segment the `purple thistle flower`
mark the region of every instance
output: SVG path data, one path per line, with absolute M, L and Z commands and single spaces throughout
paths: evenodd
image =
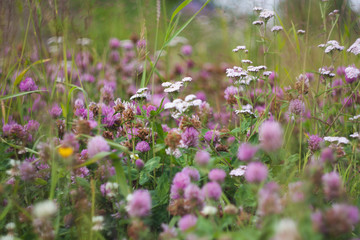
M 19 88 L 21 92 L 30 91 L 34 91 L 38 89 L 38 87 L 35 83 L 32 78 L 28 77 L 26 78 L 22 81 L 20 82 L 19 87 Z
M 29 120 L 29 121 L 24 127 L 24 128 L 27 132 L 34 133 L 37 131 L 40 125 L 39 122 L 38 122 L 34 120 Z
M 329 172 L 331 173 L 324 174 L 322 178 L 322 181 L 325 195 L 328 200 L 329 198 L 329 200 L 338 198 L 341 194 L 342 190 L 342 182 L 340 177 L 338 173 L 334 172 Z
M 181 141 L 182 145 L 187 148 L 190 147 L 197 147 L 198 143 L 199 133 L 195 128 L 191 127 L 189 127 L 182 133 L 181 137 Z
M 184 196 L 186 200 L 190 200 L 191 201 L 195 200 L 196 202 L 201 203 L 204 201 L 204 197 L 200 189 L 197 185 L 193 184 L 189 184 L 185 189 Z
M 282 146 L 283 142 L 283 131 L 281 126 L 278 122 L 272 121 L 267 121 L 263 122 L 259 129 L 259 139 L 261 143 L 261 147 L 266 151 L 269 152 L 274 151 L 278 149 Z
M 139 142 L 138 142 L 135 148 L 137 151 L 144 152 L 148 152 L 150 149 L 150 147 L 148 143 L 149 142 L 143 141 Z
M 49 111 L 49 113 L 52 118 L 56 118 L 60 116 L 62 114 L 62 110 L 56 102 L 55 105 L 54 103 Z
M 226 88 L 224 92 L 224 97 L 228 102 L 233 104 L 236 103 L 236 99 L 237 98 L 233 97 L 239 93 L 239 89 L 238 88 L 233 86 L 230 86 Z
M 341 79 L 335 79 L 332 84 L 332 88 L 336 88 L 332 90 L 334 91 L 333 92 L 332 95 L 335 96 L 340 95 L 340 94 L 342 90 L 342 89 L 338 87 L 341 87 L 343 84 L 343 80 Z
M 150 193 L 146 190 L 136 190 L 131 196 L 127 206 L 126 205 L 126 209 L 128 213 L 131 217 L 144 217 L 148 215 L 149 215 L 151 208 L 152 205 Z
M 171 188 L 171 194 L 170 194 L 172 199 L 177 199 L 183 196 L 185 188 L 190 184 L 191 180 L 188 174 L 187 174 L 183 172 L 178 172 L 173 179 L 173 182 Z
M 221 186 L 216 182 L 209 182 L 203 186 L 202 191 L 203 196 L 206 196 L 204 197 L 212 199 L 216 200 L 219 200 L 221 196 L 222 192 Z
M 268 169 L 267 168 L 263 163 L 259 162 L 253 162 L 248 164 L 247 169 L 245 173 L 245 177 L 248 182 L 253 183 L 259 183 L 263 181 L 267 178 L 268 173 Z
M 215 143 L 218 142 L 220 135 L 221 134 L 217 131 L 215 130 L 211 130 L 207 132 L 206 132 L 204 136 L 204 139 L 208 142 L 210 143 L 211 142 Z
M 330 163 L 334 162 L 335 159 L 334 156 L 333 150 L 330 148 L 326 148 L 322 150 L 320 158 L 323 163 L 330 162 Z
M 273 182 L 269 182 L 261 189 L 260 190 L 258 196 L 258 207 L 257 211 L 259 216 L 267 216 L 267 215 L 280 213 L 282 210 L 282 206 L 281 199 L 278 192 L 279 192 L 279 187 L 277 183 Z
M 344 66 L 339 66 L 337 69 L 337 74 L 341 77 L 345 75 L 345 71 L 346 67 Z
M 118 49 L 121 45 L 120 41 L 116 38 L 111 38 L 109 42 L 109 47 L 113 49 Z
M 184 45 L 183 47 L 182 45 L 181 52 L 184 56 L 189 56 L 191 55 L 193 50 L 191 45 Z
M 198 171 L 199 170 L 197 170 L 194 168 L 189 167 L 185 167 L 182 171 L 184 173 L 188 175 L 192 181 L 199 181 L 200 177 L 200 175 Z
M 110 52 L 109 57 L 111 62 L 114 63 L 118 63 L 120 60 L 120 55 L 118 51 L 114 50 Z
M 32 180 L 35 176 L 35 167 L 30 163 L 26 161 L 24 161 L 19 167 L 20 175 L 22 180 L 26 181 L 28 180 Z
M 89 158 L 91 158 L 97 154 L 101 152 L 106 152 L 110 151 L 110 148 L 108 144 L 105 139 L 101 136 L 96 136 L 92 138 L 91 138 L 88 143 L 87 145 L 88 153 Z
M 226 176 L 226 172 L 224 170 L 220 169 L 213 169 L 209 172 L 208 176 L 210 180 L 216 182 L 220 183 L 224 182 Z
M 317 135 L 310 135 L 309 139 L 308 140 L 308 146 L 311 151 L 314 152 L 320 149 L 320 143 L 323 142 L 323 139 Z
M 198 151 L 195 156 L 195 161 L 198 165 L 203 166 L 207 165 L 210 159 L 210 155 L 207 151 L 203 150 L 199 151 Z
M 247 143 L 244 143 L 239 146 L 237 156 L 240 161 L 242 161 L 249 162 L 255 155 L 258 149 L 258 147 L 252 145 Z
M 184 216 L 179 220 L 178 225 L 181 231 L 185 232 L 186 231 L 195 226 L 197 222 L 197 217 L 193 215 L 189 214 L 188 214 Z
M 298 99 L 293 99 L 295 100 L 291 100 L 289 106 L 289 111 L 291 114 L 298 115 L 302 115 L 305 111 L 305 106 L 303 102 L 304 101 L 302 101 Z
M 143 160 L 139 159 L 138 158 L 135 162 L 136 166 L 138 169 L 142 169 L 144 167 L 144 163 Z

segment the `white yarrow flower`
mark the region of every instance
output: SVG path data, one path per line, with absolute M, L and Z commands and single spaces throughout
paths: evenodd
M 40 202 L 35 205 L 32 212 L 33 212 L 33 215 L 37 218 L 48 218 L 56 214 L 57 210 L 57 205 L 51 200 L 45 200 L 47 201 Z

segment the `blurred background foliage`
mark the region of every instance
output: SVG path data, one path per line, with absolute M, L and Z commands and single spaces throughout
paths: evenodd
M 171 14 L 182 1 L 177 0 L 47 0 L 0 0 L 0 40 L 1 52 L 9 48 L 19 51 L 24 47 L 28 49 L 37 49 L 44 58 L 48 54 L 46 40 L 52 36 L 63 36 L 69 43 L 83 37 L 92 39 L 91 49 L 100 57 L 107 54 L 108 41 L 112 36 L 120 39 L 143 38 L 148 41 L 148 50 L 154 53 L 158 10 L 157 3 L 161 3 L 159 34 L 159 42 L 157 46 L 161 46 Z M 330 27 L 331 19 L 326 22 L 322 21 L 320 10 L 321 0 L 264 0 L 260 1 L 240 0 L 213 0 L 196 19 L 193 23 L 189 25 L 181 35 L 187 38 L 195 50 L 194 61 L 212 63 L 233 62 L 239 59 L 230 51 L 237 45 L 246 45 L 250 49 L 248 57 L 255 62 L 261 54 L 261 44 L 255 43 L 259 40 L 257 30 L 251 24 L 257 17 L 252 10 L 255 5 L 275 10 L 278 16 L 270 25 L 276 25 L 283 24 L 284 28 L 288 30 L 288 35 L 277 39 L 278 52 L 274 51 L 270 54 L 282 54 L 283 66 L 291 68 L 286 63 L 293 58 L 291 48 L 296 43 L 300 49 L 302 44 L 311 44 L 315 46 L 326 41 L 326 30 Z M 340 18 L 331 38 L 340 40 L 341 44 L 347 46 L 359 36 L 359 19 L 354 4 L 358 0 L 330 0 L 328 4 L 328 13 L 337 8 L 340 12 Z M 204 0 L 195 0 L 182 11 L 179 20 L 179 25 L 191 17 L 203 4 Z M 293 32 L 299 29 L 308 30 L 307 39 L 295 39 Z M 321 58 L 309 57 L 308 66 L 320 65 Z M 315 47 L 313 52 L 309 52 L 310 57 L 319 53 Z M 301 56 L 297 56 L 297 60 L 301 65 L 303 61 Z M 23 40 L 28 30 L 28 36 L 25 44 Z M 270 63 L 270 69 L 276 63 Z M 286 44 L 292 40 L 293 44 Z M 287 71 L 291 73 L 291 69 Z

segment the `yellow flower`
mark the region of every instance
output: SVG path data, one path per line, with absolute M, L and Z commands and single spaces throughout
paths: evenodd
M 71 147 L 60 147 L 58 150 L 59 154 L 63 157 L 66 158 L 72 155 L 73 153 L 73 148 Z

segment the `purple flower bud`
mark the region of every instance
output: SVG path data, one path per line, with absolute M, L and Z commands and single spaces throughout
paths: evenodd
M 272 121 L 267 121 L 263 122 L 259 129 L 259 139 L 261 143 L 261 147 L 266 151 L 269 152 L 274 151 L 278 149 L 282 146 L 283 142 L 283 131 L 281 126 L 278 122 Z
M 88 156 L 91 158 L 97 154 L 101 152 L 106 152 L 110 151 L 110 148 L 106 140 L 101 136 L 96 136 L 92 138 L 91 138 L 88 143 L 87 146 L 88 152 Z
M 178 225 L 181 231 L 185 232 L 186 231 L 195 226 L 197 222 L 197 217 L 193 215 L 188 214 L 184 216 L 179 220 Z
M 127 206 L 126 207 L 127 212 L 128 212 L 131 217 L 144 217 L 150 214 L 151 206 L 152 205 L 150 193 L 146 190 L 136 190 L 131 196 Z
M 255 155 L 258 149 L 258 147 L 252 145 L 247 143 L 242 143 L 238 149 L 238 153 L 237 156 L 240 161 L 242 161 L 249 162 Z
M 338 173 L 334 172 L 329 172 L 331 173 L 324 174 L 322 178 L 322 181 L 325 195 L 328 200 L 329 198 L 329 200 L 338 198 L 341 194 L 342 190 L 342 182 L 340 177 Z
M 143 152 L 147 152 L 151 149 L 150 148 L 149 144 L 145 141 L 140 141 L 142 142 L 138 142 L 135 148 L 137 151 Z
M 62 113 L 62 110 L 56 102 L 54 105 L 53 103 L 53 105 L 49 112 L 50 116 L 55 119 L 55 118 L 59 117 Z
M 222 192 L 221 186 L 216 182 L 210 182 L 206 184 L 205 184 L 202 189 L 202 194 L 207 198 L 213 199 L 215 200 L 219 200 L 221 196 Z
M 136 165 L 138 169 L 142 169 L 144 167 L 144 163 L 143 160 L 139 159 L 138 158 L 135 162 Z
M 199 172 L 194 168 L 186 167 L 181 171 L 184 173 L 188 175 L 192 181 L 199 181 L 200 177 L 200 176 Z
M 328 162 L 332 163 L 335 160 L 333 150 L 330 148 L 326 148 L 324 149 L 323 149 L 321 153 L 321 157 L 320 158 L 323 163 Z
M 210 159 L 210 155 L 207 151 L 203 150 L 199 151 L 198 151 L 195 156 L 195 161 L 198 165 L 203 166 L 207 165 Z
M 248 164 L 247 169 L 245 173 L 245 177 L 248 182 L 253 183 L 259 183 L 263 181 L 267 178 L 268 173 L 268 169 L 267 168 L 263 163 L 259 162 L 253 162 Z
M 224 180 L 226 176 L 226 174 L 224 170 L 220 169 L 213 169 L 209 172 L 208 176 L 210 180 L 216 182 L 220 183 L 224 182 Z
M 182 45 L 181 52 L 184 56 L 189 56 L 191 55 L 193 50 L 191 45 L 184 45 L 183 47 Z
M 323 139 L 320 137 L 316 135 L 311 135 L 308 140 L 308 146 L 311 151 L 314 152 L 320 149 L 320 143 L 323 142 Z
M 34 91 L 38 89 L 38 87 L 35 83 L 32 78 L 28 77 L 26 78 L 22 81 L 20 82 L 19 87 L 19 88 L 21 92 L 30 91 Z

